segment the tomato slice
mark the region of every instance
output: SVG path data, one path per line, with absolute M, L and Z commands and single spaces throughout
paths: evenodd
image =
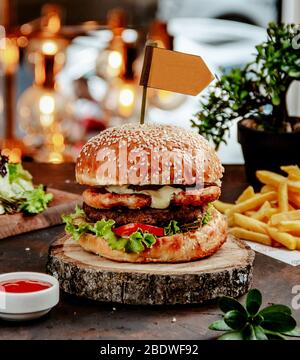
M 164 228 L 145 224 L 139 223 L 130 223 L 113 229 L 114 233 L 120 236 L 129 236 L 140 229 L 141 230 L 149 233 L 159 237 L 164 236 Z

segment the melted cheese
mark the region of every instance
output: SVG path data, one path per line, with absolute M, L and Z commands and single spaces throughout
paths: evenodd
M 121 186 L 108 186 L 104 188 L 111 193 L 124 194 L 129 194 L 138 193 L 147 195 L 151 197 L 151 208 L 160 209 L 164 209 L 169 207 L 171 201 L 174 194 L 181 193 L 182 189 L 169 186 L 164 186 L 156 190 L 142 190 L 138 191 L 128 188 L 128 185 Z

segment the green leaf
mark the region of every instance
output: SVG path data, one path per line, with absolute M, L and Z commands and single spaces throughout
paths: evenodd
M 227 332 L 219 337 L 218 336 L 218 340 L 243 340 L 242 333 L 239 331 L 230 331 L 232 332 Z
M 204 225 L 208 224 L 208 223 L 212 218 L 212 211 L 213 207 L 212 203 L 209 203 L 206 211 L 203 217 L 202 218 L 202 225 Z
M 261 326 L 265 329 L 276 332 L 287 332 L 293 330 L 296 326 L 296 321 L 289 315 L 285 313 L 276 312 L 271 312 L 263 315 L 264 319 L 264 320 L 261 324 Z
M 246 308 L 249 314 L 252 316 L 256 315 L 262 303 L 262 297 L 261 292 L 257 289 L 251 289 L 248 294 L 246 300 Z
M 257 340 L 256 335 L 254 328 L 251 324 L 246 324 L 242 331 L 242 335 L 244 340 Z
M 127 242 L 125 246 L 125 248 L 126 252 L 131 253 L 138 253 L 143 251 L 144 249 L 144 247 L 141 241 L 138 241 L 140 240 L 130 238 Z
M 246 311 L 245 309 L 238 301 L 231 297 L 225 296 L 224 296 L 220 298 L 219 302 L 219 306 L 221 310 L 225 313 L 232 310 L 237 310 L 246 316 Z
M 7 164 L 9 176 L 9 182 L 12 183 L 18 180 L 22 179 L 26 181 L 32 181 L 32 176 L 28 171 L 24 169 L 21 163 L 13 164 L 14 163 L 9 163 Z
M 278 95 L 274 95 L 273 97 L 272 95 L 272 104 L 276 106 L 280 105 L 280 97 Z
M 231 310 L 224 315 L 224 322 L 231 328 L 235 330 L 239 330 L 243 328 L 245 325 L 247 321 L 247 317 L 244 314 L 237 310 Z
M 269 341 L 270 340 L 286 340 L 286 339 L 283 335 L 278 332 L 276 332 L 264 329 L 264 331 Z
M 274 304 L 267 307 L 266 307 L 259 312 L 260 315 L 264 317 L 266 314 L 273 313 L 281 312 L 287 314 L 287 315 L 291 315 L 292 313 L 291 309 L 288 306 L 279 304 Z
M 79 240 L 84 233 L 90 233 L 103 238 L 107 241 L 109 246 L 114 250 L 124 251 L 137 253 L 145 250 L 145 246 L 148 248 L 152 247 L 156 240 L 155 236 L 147 232 L 143 233 L 139 231 L 132 234 L 127 238 L 120 237 L 115 234 L 112 229 L 115 224 L 115 220 L 100 220 L 95 223 L 91 223 L 87 221 L 84 211 L 80 208 L 76 207 L 75 213 L 62 216 L 63 220 L 65 223 L 65 231 L 71 235 L 74 240 Z
M 288 71 L 288 75 L 291 77 L 298 79 L 300 78 L 300 71 L 293 70 L 289 70 L 291 71 Z
M 22 194 L 23 201 L 19 208 L 20 210 L 30 214 L 36 214 L 42 212 L 46 209 L 48 204 L 53 198 L 53 194 L 44 192 L 43 184 L 38 186 L 32 190 L 26 191 Z
M 169 226 L 166 226 L 164 230 L 164 234 L 167 236 L 170 236 L 175 234 L 179 232 L 180 232 L 180 227 L 178 226 L 178 222 L 174 220 L 171 220 L 168 225 Z
M 109 239 L 105 239 L 107 240 L 110 247 L 114 250 L 124 251 L 124 250 L 126 247 L 128 240 L 128 239 L 120 237 L 120 238 L 116 236 L 114 238 L 112 237 Z
M 283 334 L 288 336 L 295 337 L 300 337 L 300 327 L 298 326 L 296 327 L 292 330 L 291 331 L 283 332 Z
M 260 326 L 254 326 L 255 335 L 258 341 L 259 340 L 268 340 L 268 339 L 265 333 L 263 328 Z
M 107 220 L 101 219 L 103 220 L 98 221 L 91 227 L 91 231 L 97 236 L 106 238 L 106 240 L 112 236 L 113 234 L 115 238 L 115 235 L 112 230 L 112 228 L 115 223 L 115 221 L 113 220 Z
M 224 321 L 223 319 L 221 320 L 217 320 L 213 322 L 213 323 L 209 325 L 209 329 L 211 330 L 220 331 L 227 331 L 234 330 L 228 326 Z
M 145 232 L 143 235 L 143 241 L 142 239 L 143 243 L 148 247 L 146 248 L 151 248 L 156 242 L 156 237 L 152 234 Z
M 138 231 L 130 235 L 128 242 L 125 247 L 126 251 L 131 252 L 137 253 L 142 251 L 145 250 L 144 245 L 149 248 L 153 246 L 154 245 L 156 241 L 156 237 L 153 235 L 147 232 L 143 233 L 140 231 Z
M 255 325 L 260 325 L 264 319 L 262 315 L 258 314 L 255 316 L 254 317 L 252 321 L 252 324 Z

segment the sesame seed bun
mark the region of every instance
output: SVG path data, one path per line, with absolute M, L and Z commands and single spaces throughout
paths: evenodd
M 223 244 L 226 240 L 227 236 L 227 223 L 224 216 L 215 209 L 212 211 L 212 219 L 205 225 L 195 230 L 184 233 L 180 233 L 169 236 L 165 236 L 157 238 L 156 243 L 150 248 L 138 253 L 127 253 L 123 251 L 115 250 L 111 249 L 107 241 L 103 238 L 87 233 L 83 234 L 79 239 L 79 243 L 85 250 L 115 261 L 123 262 L 142 263 L 149 263 L 153 262 L 162 263 L 171 263 L 186 262 L 200 259 L 214 254 Z
M 223 173 L 223 168 L 214 150 L 204 138 L 198 134 L 176 126 L 152 124 L 139 125 L 135 124 L 127 124 L 120 127 L 109 128 L 89 140 L 82 149 L 76 163 L 76 180 L 81 184 L 93 186 L 122 185 L 147 185 L 151 184 L 164 185 L 180 184 L 185 185 L 192 185 L 198 182 L 200 177 L 202 182 L 213 183 L 218 182 Z

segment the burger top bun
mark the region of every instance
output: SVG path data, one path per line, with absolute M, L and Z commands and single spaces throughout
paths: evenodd
M 176 126 L 152 124 L 127 124 L 120 127 L 109 128 L 89 140 L 82 149 L 76 162 L 76 180 L 81 184 L 93 186 L 124 185 L 173 185 L 171 184 L 193 185 L 200 182 L 215 183 L 222 177 L 223 168 L 213 148 L 209 145 L 208 141 L 198 134 Z

